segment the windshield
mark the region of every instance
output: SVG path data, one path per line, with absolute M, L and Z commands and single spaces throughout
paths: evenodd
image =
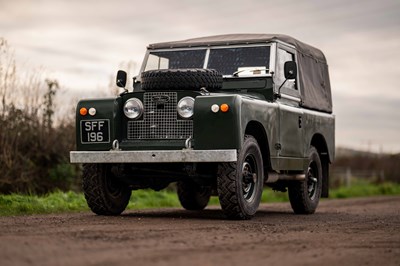
M 259 74 L 265 74 L 269 73 L 270 55 L 270 46 L 251 46 L 249 47 L 235 47 L 213 48 L 209 49 L 208 58 L 207 57 L 207 49 L 185 50 L 155 51 L 151 51 L 145 65 L 145 71 L 149 70 L 160 69 L 196 68 L 201 68 L 216 69 L 224 75 L 229 76 L 239 73 L 250 75 Z M 204 65 L 206 61 L 208 65 Z
M 207 68 L 219 70 L 223 75 L 233 75 L 233 73 L 238 72 L 245 71 L 247 67 L 247 69 L 260 69 L 264 70 L 269 69 L 269 47 L 263 46 L 265 47 L 247 47 L 216 49 L 211 49 Z
M 160 69 L 167 69 L 190 68 L 203 68 L 206 53 L 206 49 L 201 50 L 192 50 L 170 51 L 165 51 L 151 52 L 149 55 L 146 66 L 145 71 L 149 70 Z

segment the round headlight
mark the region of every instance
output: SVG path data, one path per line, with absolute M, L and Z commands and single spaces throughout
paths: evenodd
M 136 119 L 140 117 L 143 113 L 143 108 L 144 110 L 143 104 L 139 99 L 135 98 L 131 98 L 125 102 L 123 110 L 125 115 L 129 118 L 132 119 Z
M 194 98 L 190 97 L 184 97 L 178 102 L 177 109 L 178 114 L 183 118 L 189 118 L 193 116 L 194 110 Z

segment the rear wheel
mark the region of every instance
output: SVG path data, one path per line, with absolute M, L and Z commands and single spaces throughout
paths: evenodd
M 83 167 L 83 191 L 88 205 L 93 212 L 99 215 L 119 215 L 124 211 L 130 199 L 131 191 L 127 185 L 122 183 L 113 176 L 110 170 L 110 165 L 104 164 L 85 164 Z
M 201 186 L 191 180 L 181 181 L 177 183 L 177 192 L 179 200 L 183 208 L 187 210 L 203 210 L 208 204 L 211 194 L 211 187 L 207 186 Z
M 290 202 L 293 210 L 296 214 L 311 214 L 315 212 L 319 202 L 321 196 L 322 186 L 322 167 L 320 158 L 317 150 L 315 147 L 311 147 L 309 151 L 309 160 L 308 167 L 305 174 L 305 181 L 295 181 L 288 187 L 289 195 Z
M 264 176 L 262 156 L 257 142 L 253 136 L 246 136 L 242 148 L 239 152 L 237 162 L 233 163 L 221 163 L 218 167 L 217 187 L 220 203 L 222 208 L 227 217 L 233 219 L 249 219 L 255 215 L 261 200 Z

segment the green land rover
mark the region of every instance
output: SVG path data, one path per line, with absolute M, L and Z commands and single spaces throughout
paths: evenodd
M 116 98 L 82 100 L 77 104 L 76 119 L 76 132 L 77 150 L 70 153 L 71 163 L 83 163 L 83 189 L 88 205 L 94 213 L 101 215 L 118 215 L 125 210 L 133 190 L 144 189 L 162 190 L 175 181 L 180 202 L 186 210 L 201 210 L 206 207 L 212 195 L 218 196 L 224 214 L 231 219 L 249 219 L 254 216 L 259 206 L 264 185 L 283 192 L 288 191 L 291 205 L 296 214 L 310 214 L 315 213 L 320 197 L 328 197 L 329 167 L 334 158 L 335 117 L 332 113 L 332 101 L 327 62 L 321 51 L 286 35 L 258 34 L 231 34 L 152 44 L 148 48 L 138 77 L 134 77 L 133 91 L 126 89 Z M 123 71 L 117 71 L 117 86 L 125 88 L 128 75 Z

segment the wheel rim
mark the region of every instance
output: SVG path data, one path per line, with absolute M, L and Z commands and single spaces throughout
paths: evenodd
M 106 178 L 106 189 L 109 195 L 113 198 L 120 198 L 122 194 L 122 190 L 115 181 L 111 180 L 111 178 Z
M 244 199 L 248 202 L 252 202 L 254 199 L 257 189 L 257 184 L 258 176 L 256 170 L 257 172 L 257 164 L 254 157 L 250 155 L 247 155 L 242 165 L 242 190 Z
M 203 198 L 209 197 L 210 191 L 210 189 L 204 186 L 200 186 L 197 192 L 200 197 Z
M 308 166 L 307 177 L 307 185 L 308 195 L 311 200 L 313 200 L 315 199 L 317 190 L 318 182 L 317 175 L 318 177 L 318 171 L 314 162 L 310 164 L 309 168 Z

